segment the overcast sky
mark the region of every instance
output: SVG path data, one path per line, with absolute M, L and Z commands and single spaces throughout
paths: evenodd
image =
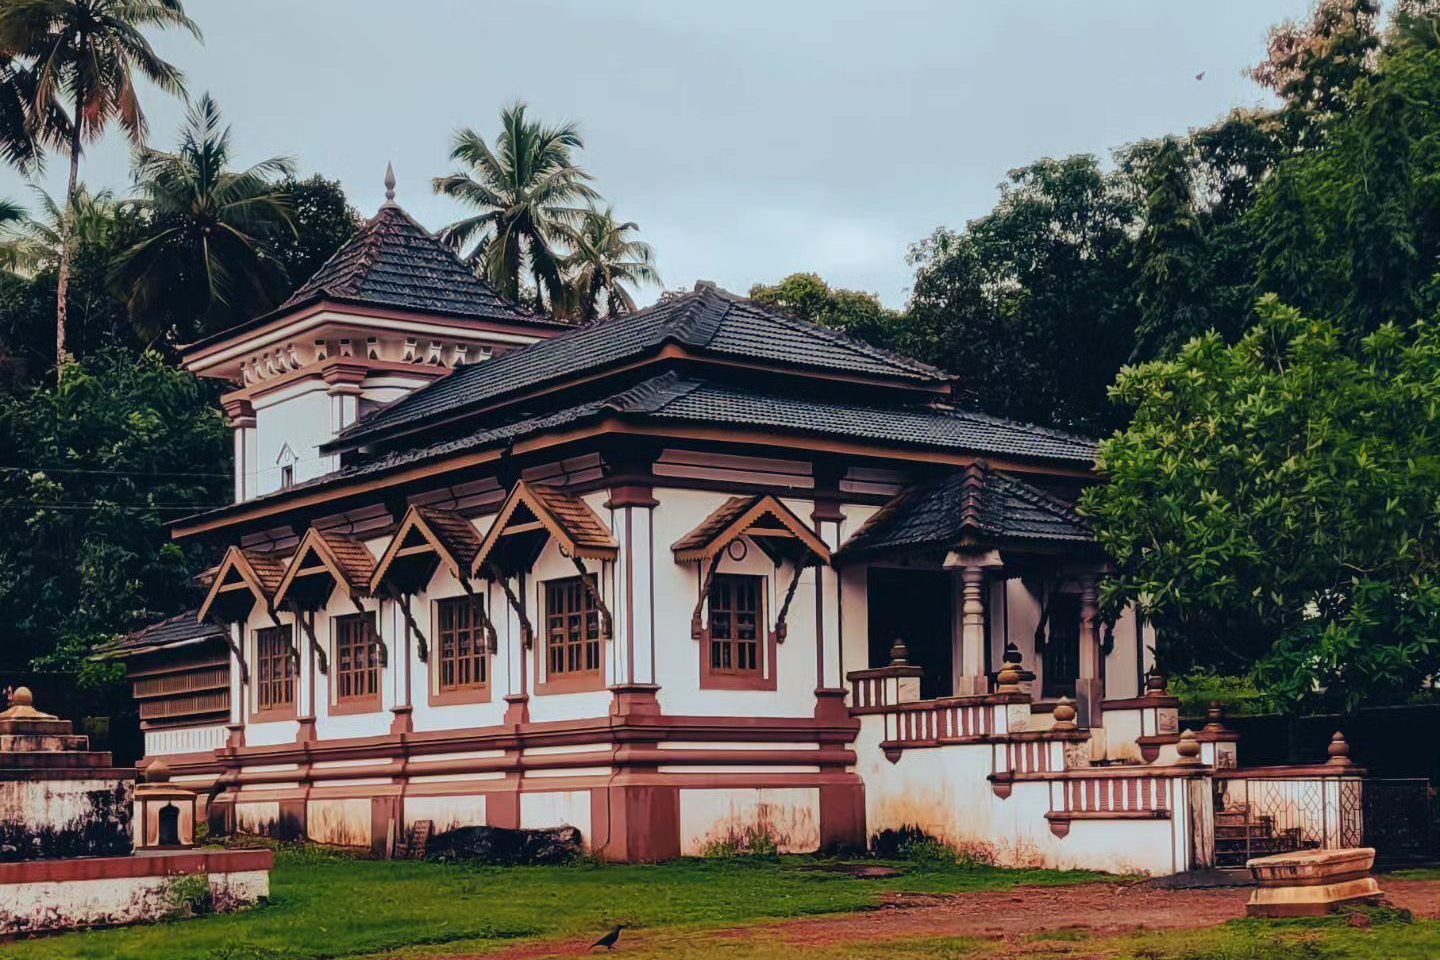
M 430 178 L 448 171 L 449 138 L 463 124 L 493 137 L 501 105 L 523 98 L 540 119 L 578 121 L 587 144 L 581 159 L 619 215 L 639 222 L 669 289 L 707 278 L 738 292 L 796 271 L 816 271 L 835 285 L 871 290 L 898 307 L 909 292 L 906 247 L 941 225 L 957 226 L 991 209 L 1005 171 L 1040 157 L 1107 151 L 1128 141 L 1188 129 L 1264 99 L 1243 70 L 1261 57 L 1269 25 L 1305 13 L 1310 0 L 700 0 L 242 0 L 185 0 L 206 34 L 203 45 L 177 33 L 155 39 L 163 54 L 185 70 L 191 95 L 212 92 L 232 125 L 241 162 L 287 154 L 304 170 L 340 179 L 353 203 L 368 217 L 382 199 L 385 163 L 395 163 L 399 202 L 431 230 L 459 217 L 460 209 L 431 193 Z M 82 180 L 125 190 L 129 151 L 113 134 L 83 157 Z M 184 106 L 152 90 L 144 99 L 154 144 L 170 146 Z M 43 179 L 53 195 L 63 189 L 65 158 L 56 156 Z M 0 195 L 28 200 L 22 179 L 0 173 Z

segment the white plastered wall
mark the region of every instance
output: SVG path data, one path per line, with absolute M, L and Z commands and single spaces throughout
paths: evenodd
M 879 717 L 866 717 L 856 744 L 857 770 L 866 783 L 866 824 L 871 837 L 882 830 L 915 826 L 935 838 L 1003 866 L 1101 870 L 1114 873 L 1164 875 L 1188 869 L 1176 851 L 1185 847 L 1185 838 L 1175 833 L 1189 829 L 1185 818 L 1157 820 L 1072 821 L 1067 837 L 1055 836 L 1045 815 L 1050 809 L 1050 784 L 1043 782 L 1015 782 L 1008 798 L 997 797 L 987 778 L 992 771 L 991 746 L 987 744 L 945 746 L 941 748 L 904 750 L 893 765 L 879 748 L 883 728 Z

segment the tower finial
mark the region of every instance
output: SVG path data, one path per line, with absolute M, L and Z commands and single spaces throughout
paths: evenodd
M 392 164 L 388 161 L 384 181 L 386 203 L 394 203 L 396 181 Z

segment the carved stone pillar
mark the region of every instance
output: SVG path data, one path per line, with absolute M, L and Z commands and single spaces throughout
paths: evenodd
M 984 664 L 986 637 L 986 629 L 984 594 L 986 579 L 984 567 L 972 564 L 961 569 L 962 586 L 961 611 L 962 617 L 961 640 L 956 659 L 955 694 L 961 696 L 979 695 L 990 692 Z
M 1096 578 L 1092 573 L 1081 576 L 1079 662 L 1076 696 L 1080 725 L 1085 726 L 1100 726 L 1102 721 L 1101 702 L 1104 697 L 1102 665 L 1102 656 L 1098 626 L 1098 596 Z

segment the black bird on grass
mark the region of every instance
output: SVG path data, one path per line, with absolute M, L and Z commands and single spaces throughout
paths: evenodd
M 604 947 L 608 951 L 612 951 L 620 936 L 626 924 L 616 924 L 612 929 L 589 947 L 591 951 L 598 947 Z

